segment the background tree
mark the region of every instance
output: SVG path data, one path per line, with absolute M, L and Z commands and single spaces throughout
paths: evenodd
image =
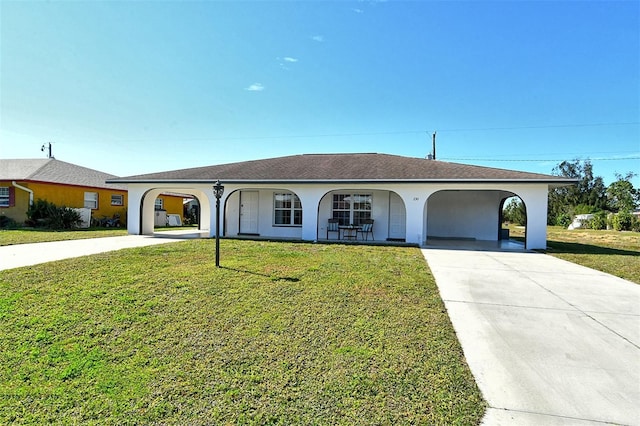
M 512 197 L 505 205 L 503 209 L 503 218 L 505 221 L 519 225 L 526 225 L 526 209 L 524 203 L 517 197 Z
M 637 175 L 632 172 L 628 172 L 626 175 L 616 174 L 617 181 L 614 182 L 607 188 L 606 193 L 608 200 L 608 204 L 610 209 L 615 212 L 633 212 L 637 207 L 639 203 L 640 191 L 634 188 L 631 179 Z
M 592 163 L 588 160 L 577 160 L 570 161 L 564 161 L 556 166 L 552 171 L 553 175 L 577 179 L 577 184 L 553 189 L 549 192 L 547 224 L 567 226 L 571 221 L 574 214 L 587 213 L 594 213 L 607 208 L 607 200 L 606 189 L 602 177 L 594 176 Z

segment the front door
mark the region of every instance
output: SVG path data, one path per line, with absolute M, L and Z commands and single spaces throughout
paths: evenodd
M 242 191 L 240 195 L 240 234 L 258 234 L 258 205 L 259 193 L 256 191 Z
M 389 202 L 389 233 L 388 238 L 395 240 L 404 240 L 406 237 L 406 213 L 404 204 L 401 198 L 398 194 L 391 192 Z

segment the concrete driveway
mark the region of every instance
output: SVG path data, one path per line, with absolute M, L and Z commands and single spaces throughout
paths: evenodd
M 640 426 L 640 285 L 603 273 L 538 253 L 525 252 L 475 251 L 443 249 L 424 249 L 423 253 L 432 271 L 472 372 L 489 406 L 483 421 L 484 425 L 600 425 L 604 423 Z
M 63 241 L 0 246 L 0 270 L 9 269 L 76 257 L 129 248 L 168 243 L 193 238 L 189 235 L 163 233 L 165 237 L 155 236 L 141 236 L 135 235 Z

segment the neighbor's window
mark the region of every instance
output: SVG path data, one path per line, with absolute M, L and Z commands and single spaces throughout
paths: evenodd
M 98 208 L 98 193 L 94 192 L 85 192 L 84 195 L 84 206 L 85 208 L 96 209 Z
M 274 225 L 283 225 L 297 226 L 302 225 L 302 208 L 301 203 L 297 195 L 292 193 L 274 193 Z
M 333 194 L 332 217 L 339 220 L 339 225 L 360 225 L 364 219 L 371 219 L 372 199 L 372 194 Z
M 162 198 L 156 198 L 155 201 L 155 210 L 164 210 L 164 203 Z
M 112 194 L 111 197 L 111 205 L 114 206 L 123 206 L 124 204 L 124 199 L 123 195 L 116 194 Z
M 10 205 L 10 196 L 9 187 L 0 187 L 0 207 L 9 207 Z

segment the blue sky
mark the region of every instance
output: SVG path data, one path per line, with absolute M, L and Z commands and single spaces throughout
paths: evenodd
M 0 2 L 0 158 L 42 158 L 41 145 L 52 141 L 55 158 L 122 176 L 143 173 L 305 153 L 346 152 L 377 152 L 424 158 L 431 149 L 431 134 L 437 130 L 437 159 L 548 174 L 561 160 L 592 159 L 595 174 L 612 183 L 615 172 L 640 171 L 640 1 L 405 2 L 391 1 L 186 2 L 154 1 Z

